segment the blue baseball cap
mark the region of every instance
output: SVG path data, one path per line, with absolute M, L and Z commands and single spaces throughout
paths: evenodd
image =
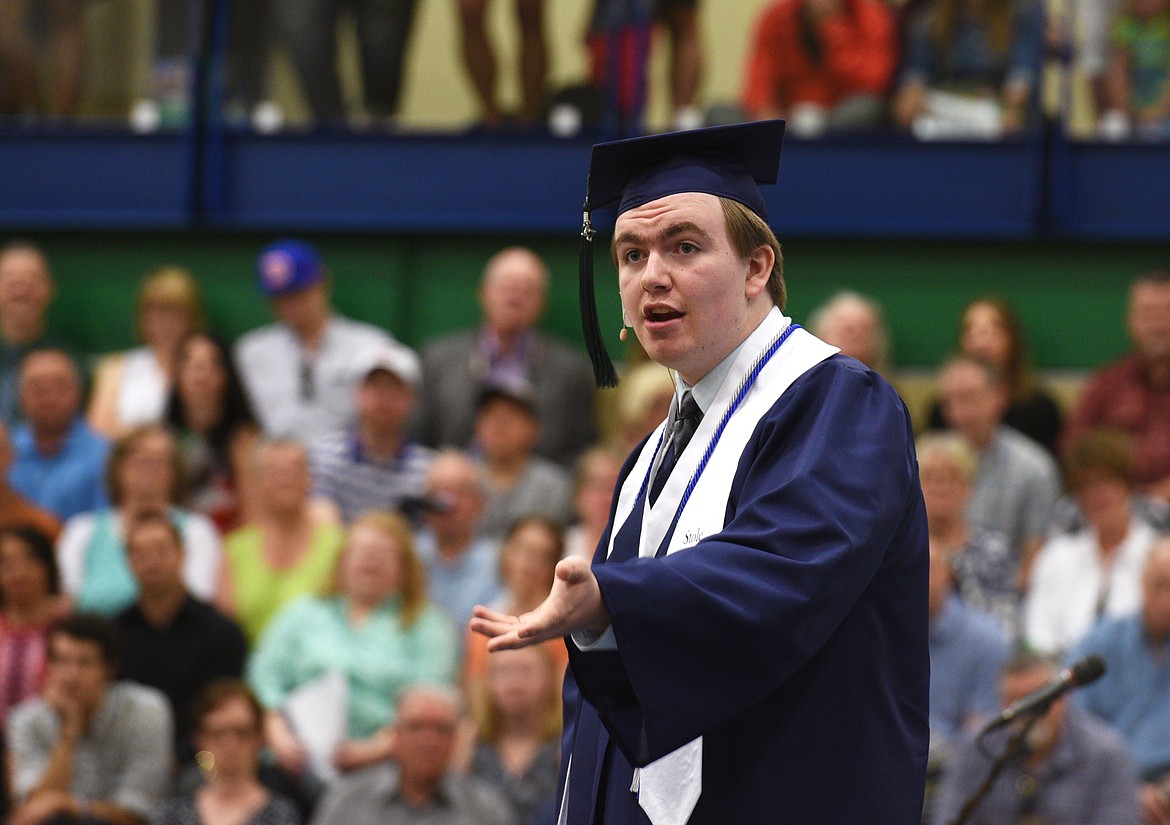
M 270 298 L 298 292 L 322 282 L 325 278 L 325 267 L 319 254 L 313 246 L 300 240 L 286 238 L 278 240 L 267 247 L 260 254 L 257 261 L 258 284 L 261 292 Z

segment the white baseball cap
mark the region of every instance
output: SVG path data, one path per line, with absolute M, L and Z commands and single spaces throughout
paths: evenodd
M 395 342 L 379 345 L 362 350 L 353 359 L 353 375 L 356 381 L 363 381 L 372 373 L 378 370 L 383 370 L 395 376 L 413 389 L 417 388 L 421 380 L 421 370 L 419 358 L 413 350 L 402 344 Z

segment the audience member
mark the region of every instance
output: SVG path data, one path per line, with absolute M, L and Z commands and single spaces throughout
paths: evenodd
M 84 4 L 79 0 L 52 0 L 31 4 L 17 0 L 1 0 L 0 17 L 4 22 L 4 31 L 0 39 L 0 65 L 4 66 L 6 78 L 0 90 L 0 113 L 26 117 L 40 115 L 56 119 L 73 115 L 80 98 L 86 42 L 84 20 Z M 43 43 L 38 42 L 39 20 L 47 27 L 47 40 Z M 45 68 L 50 69 L 47 77 L 42 73 Z
M 64 346 L 48 331 L 46 314 L 55 290 L 47 259 L 40 248 L 28 241 L 13 241 L 0 248 L 0 421 L 14 425 L 20 418 L 18 383 L 22 361 L 27 353 L 36 350 Z
M 1140 581 L 1149 551 L 1157 539 L 1154 529 L 1134 515 L 1130 507 L 1132 469 L 1128 439 L 1117 431 L 1099 430 L 1084 433 L 1070 448 L 1067 463 L 1070 487 L 1088 525 L 1077 532 L 1052 537 L 1041 549 L 1035 562 L 1025 604 L 1025 632 L 1028 643 L 1041 652 L 1060 652 L 1068 649 L 1103 616 L 1121 616 L 1136 609 L 1140 601 Z
M 90 427 L 109 438 L 116 438 L 135 425 L 160 421 L 162 417 L 168 394 L 175 377 L 179 346 L 187 335 L 204 325 L 201 298 L 197 284 L 189 272 L 177 266 L 166 266 L 154 271 L 140 285 L 137 300 L 137 333 L 144 346 L 103 358 L 96 369 L 88 413 Z
M 208 518 L 178 506 L 184 481 L 180 456 L 173 436 L 161 424 L 145 424 L 131 430 L 116 442 L 109 458 L 107 476 L 113 507 L 81 514 L 67 521 L 57 548 L 64 588 L 80 611 L 112 615 L 134 602 L 139 592 L 128 562 L 125 538 L 128 526 L 143 513 L 165 512 L 181 533 L 185 552 L 183 576 L 189 590 L 200 598 L 211 598 L 220 574 L 222 551 L 219 535 Z
M 487 0 L 457 0 L 461 30 L 461 49 L 464 66 L 480 107 L 482 125 L 491 131 L 504 125 L 505 117 L 497 98 L 497 61 L 495 51 L 488 36 Z M 544 29 L 544 0 L 514 0 L 520 39 L 518 61 L 521 96 L 520 108 L 516 115 L 518 126 L 532 128 L 542 112 L 548 71 L 548 52 Z
M 15 428 L 12 435 L 15 459 L 9 472 L 9 482 L 15 490 L 62 521 L 82 512 L 104 507 L 107 501 L 103 476 L 109 444 L 89 428 L 81 416 L 82 382 L 76 366 L 68 354 L 61 350 L 37 350 L 27 354 L 22 362 L 19 385 L 22 412 L 26 420 Z
M 1015 756 L 1008 763 L 967 821 L 971 825 L 999 825 L 1031 821 L 1075 825 L 1138 825 L 1137 775 L 1123 739 L 1105 724 L 1069 704 L 1068 696 L 1054 700 L 1032 725 Z M 962 742 L 934 800 L 932 825 L 946 825 L 955 821 L 956 814 L 986 779 L 994 756 L 1006 749 L 1008 736 L 1016 734 L 1019 726 L 1007 727 L 982 738 L 968 737 Z M 1058 673 L 1057 663 L 1034 654 L 1020 654 L 1006 663 L 1000 684 L 1002 704 L 1006 707 L 1048 684 Z
M 764 7 L 756 23 L 744 81 L 743 107 L 752 120 L 787 117 L 795 135 L 814 138 L 824 132 L 877 126 L 884 113 L 885 99 L 898 58 L 897 33 L 892 8 L 878 0 L 777 0 Z
M 598 446 L 586 451 L 577 464 L 574 490 L 573 507 L 575 521 L 565 533 L 565 556 L 576 555 L 591 560 L 607 525 L 613 495 L 624 459 L 623 455 L 608 447 Z
M 1170 140 L 1170 2 L 1166 0 L 1124 0 L 1114 21 L 1104 84 L 1106 114 L 1127 128 L 1136 127 L 1138 136 L 1148 140 Z
M 534 390 L 533 400 L 542 433 L 536 451 L 566 467 L 596 438 L 594 384 L 591 365 L 581 352 L 535 329 L 545 306 L 549 276 L 544 262 L 530 249 L 511 247 L 494 254 L 485 267 L 479 293 L 484 322 L 480 329 L 460 332 L 430 343 L 423 352 L 423 376 L 416 428 L 423 442 L 432 446 L 466 447 L 471 439 L 477 398 L 486 386 L 526 383 Z
M 810 315 L 809 328 L 815 335 L 831 345 L 839 347 L 842 353 L 855 358 L 877 372 L 888 373 L 891 366 L 890 338 L 881 307 L 878 303 L 857 293 L 846 291 L 837 293 L 827 302 Z
M 979 459 L 967 513 L 971 527 L 1000 531 L 1007 535 L 1019 570 L 1021 584 L 1027 581 L 1033 557 L 1043 540 L 1045 528 L 1059 492 L 1059 473 L 1051 456 L 1033 441 L 1001 423 L 1008 404 L 1007 388 L 1000 373 L 991 365 L 962 354 L 952 359 L 942 368 L 939 378 L 940 400 L 943 418 L 948 427 L 962 435 Z
M 1088 81 L 1093 114 L 1097 119 L 1097 129 L 1102 138 L 1115 139 L 1127 136 L 1129 124 L 1123 121 L 1120 129 L 1112 124 L 1117 116 L 1110 116 L 1107 100 L 1107 71 L 1116 18 L 1122 4 L 1121 0 L 1084 0 L 1062 9 L 1063 13 L 1056 17 L 1056 35 L 1061 48 L 1072 48 L 1074 61 L 1073 68 Z
M 9 483 L 9 470 L 13 462 L 13 453 L 7 426 L 0 419 L 0 529 L 27 526 L 33 527 L 55 542 L 59 534 L 61 527 L 59 520 L 49 511 L 37 506 L 17 492 Z
M 586 37 L 589 54 L 589 85 L 596 95 L 600 127 L 607 134 L 639 136 L 645 129 L 643 118 L 647 98 L 648 72 L 654 18 L 660 9 L 654 0 L 595 0 Z M 695 65 L 692 74 L 696 93 L 701 67 L 701 63 Z M 697 28 L 694 41 L 695 55 L 702 59 Z
M 631 451 L 666 419 L 675 396 L 673 372 L 654 362 L 648 360 L 632 367 L 623 378 L 618 389 L 617 408 L 619 451 L 626 452 Z
M 502 537 L 517 519 L 527 515 L 543 515 L 564 525 L 570 517 L 571 483 L 567 472 L 550 461 L 533 453 L 540 434 L 540 426 L 529 387 L 504 385 L 486 388 L 478 401 L 474 428 L 475 442 L 483 462 L 487 493 L 487 504 L 479 529 L 487 536 Z
M 697 106 L 698 95 L 704 72 L 704 53 L 698 6 L 700 0 L 653 0 L 654 15 L 670 41 L 670 57 L 667 70 L 672 115 L 670 129 L 675 130 L 695 129 L 705 125 L 702 113 Z
M 563 532 L 556 522 L 532 515 L 517 521 L 507 535 L 500 553 L 500 577 L 504 586 L 503 594 L 493 606 L 512 615 L 519 615 L 535 609 L 543 602 L 553 585 L 556 565 L 564 554 Z M 488 654 L 486 636 L 467 632 L 463 672 L 465 692 L 474 702 L 481 698 L 484 680 L 492 657 Z M 560 638 L 545 643 L 549 653 L 562 670 L 568 663 L 567 650 Z
M 222 677 L 242 677 L 247 648 L 241 629 L 207 603 L 191 595 L 183 580 L 184 552 L 182 536 L 166 512 L 142 512 L 126 525 L 127 558 L 138 587 L 138 600 L 113 618 L 122 644 L 121 677 L 158 689 L 167 697 L 175 720 L 176 756 L 185 763 L 195 753 L 190 738 L 192 726 L 189 712 L 193 698 L 212 680 Z
M 409 522 L 396 514 L 373 512 L 359 518 L 351 527 L 340 567 L 340 588 L 336 597 L 299 599 L 278 613 L 260 639 L 248 666 L 249 680 L 267 711 L 267 737 L 282 768 L 300 775 L 306 767 L 306 749 L 280 708 L 293 691 L 332 671 L 341 672 L 347 680 L 347 737 L 334 754 L 334 766 L 341 771 L 355 770 L 394 755 L 394 742 L 386 726 L 392 721 L 399 692 L 414 682 L 454 683 L 456 669 L 457 639 L 448 618 L 426 600 L 425 574 L 415 554 Z
M 1164 538 L 1151 549 L 1142 577 L 1142 605 L 1132 614 L 1104 620 L 1098 624 L 1070 651 L 1069 660 L 1074 662 L 1089 654 L 1100 656 L 1106 664 L 1104 677 L 1076 692 L 1073 699 L 1075 704 L 1111 724 L 1126 740 L 1142 777 L 1141 802 L 1146 825 L 1160 825 L 1170 820 L 1170 798 L 1166 791 L 1170 777 L 1170 739 L 1165 734 L 1170 728 L 1170 691 L 1166 687 L 1170 673 L 1170 542 Z
M 998 0 L 989 3 L 970 0 L 937 0 L 919 5 L 907 25 L 902 73 L 892 107 L 895 124 L 912 129 L 919 138 L 992 138 L 1021 131 L 1028 123 L 1039 80 L 1044 46 L 1044 5 L 1038 0 Z
M 693 129 L 706 125 L 707 116 L 697 104 L 705 70 L 705 57 L 698 0 L 595 0 L 586 38 L 590 59 L 589 82 L 602 108 L 603 129 L 614 134 L 637 135 L 644 131 L 643 117 L 648 95 L 648 67 L 654 42 L 668 41 L 669 53 L 664 62 L 671 114 L 668 129 L 674 131 Z
M 396 761 L 383 760 L 361 771 L 344 776 L 329 785 L 312 819 L 313 825 L 381 825 L 410 822 L 420 825 L 518 825 L 507 801 L 492 786 L 451 768 L 461 714 L 458 692 L 446 686 L 419 685 L 408 688 L 399 694 L 396 717 L 392 730 L 397 743 Z
M 297 809 L 289 800 L 271 792 L 258 779 L 259 758 L 263 747 L 263 708 L 245 684 L 235 679 L 223 678 L 210 682 L 197 696 L 192 715 L 195 741 L 207 781 L 191 794 L 170 799 L 151 823 L 156 825 L 300 825 L 301 817 Z
M 42 687 L 46 672 L 46 637 L 48 628 L 59 611 L 59 578 L 56 560 L 50 540 L 43 533 L 31 528 L 2 528 L 0 532 L 0 674 L 0 739 L 10 709 L 19 703 L 36 695 Z
M 561 724 L 560 686 L 566 661 L 553 656 L 549 644 L 516 650 L 499 651 L 489 658 L 478 718 L 478 740 L 473 753 L 470 772 L 499 790 L 510 802 L 520 825 L 534 825 L 539 812 L 554 800 L 558 777 Z
M 249 520 L 255 507 L 254 454 L 260 431 L 227 349 L 222 342 L 204 332 L 195 332 L 180 344 L 177 357 L 175 380 L 166 404 L 164 419 L 175 433 L 189 478 L 188 507 L 208 516 L 223 534 Z
M 310 498 L 311 480 L 306 452 L 299 443 L 285 440 L 261 442 L 254 453 L 257 498 L 256 519 L 231 533 L 224 540 L 225 560 L 215 602 L 220 610 L 238 621 L 250 643 L 254 643 L 270 620 L 284 605 L 301 596 L 323 594 L 333 585 L 344 537 L 343 530 L 330 516 L 311 506 Z
M 356 351 L 390 341 L 388 334 L 371 325 L 354 321 L 335 313 L 330 304 L 330 275 L 316 249 L 303 241 L 284 238 L 262 250 L 257 265 L 260 291 L 269 299 L 279 322 L 247 333 L 235 344 L 235 358 L 241 379 L 265 433 L 271 437 L 295 437 L 306 443 L 328 432 L 349 427 L 354 418 L 351 359 Z
M 393 123 L 389 120 L 397 112 L 408 40 L 416 6 L 416 0 L 360 0 L 346 4 L 325 0 L 296 0 L 272 3 L 271 10 L 276 29 L 283 39 L 314 119 L 320 124 L 334 124 L 344 121 L 346 115 L 338 69 L 337 28 L 345 10 L 353 10 L 365 114 L 376 122 Z
M 357 425 L 351 429 L 330 434 L 317 441 L 311 451 L 315 495 L 336 505 L 341 522 L 348 524 L 369 510 L 399 511 L 414 516 L 424 492 L 426 474 L 434 457 L 433 451 L 416 443 L 407 436 L 406 426 L 416 398 L 421 374 L 418 357 L 407 347 L 395 343 L 382 345 L 355 354 L 353 372 L 356 383 Z
M 972 729 L 979 720 L 996 709 L 998 678 L 1010 650 L 1003 626 L 992 616 L 967 605 L 955 591 L 950 562 L 946 551 L 932 544 L 930 550 L 929 594 L 931 683 L 930 692 L 931 765 L 936 770 L 947 762 L 949 745 L 960 732 Z
M 165 697 L 153 689 L 126 682 L 114 682 L 118 661 L 115 631 L 106 620 L 83 614 L 64 619 L 48 632 L 49 670 L 43 694 L 18 706 L 10 715 L 9 742 L 16 805 L 10 825 L 37 825 L 66 822 L 127 825 L 148 820 L 164 801 L 171 773 L 172 721 Z
M 962 314 L 959 333 L 959 349 L 964 354 L 993 365 L 1001 374 L 1009 392 L 1009 405 L 1002 422 L 1030 437 L 1053 453 L 1057 451 L 1057 441 L 1061 426 L 1061 413 L 1054 399 L 1039 387 L 1031 362 L 1020 321 L 1011 305 L 998 297 L 984 297 L 969 303 Z M 931 412 L 930 427 L 942 427 L 943 423 L 940 407 L 937 403 Z
M 464 453 L 451 450 L 441 452 L 432 465 L 426 484 L 427 499 L 431 503 L 424 527 L 417 534 L 416 547 L 424 565 L 431 600 L 445 610 L 456 626 L 464 628 L 475 604 L 492 604 L 499 598 L 502 587 L 498 573 L 499 542 L 482 534 L 480 526 L 486 502 L 484 484 L 479 469 Z
M 1152 270 L 1137 277 L 1130 289 L 1127 322 L 1135 350 L 1133 354 L 1100 370 L 1089 380 L 1069 420 L 1064 436 L 1066 444 L 1072 443 L 1090 428 L 1102 426 L 1118 427 L 1128 433 L 1133 440 L 1134 478 L 1140 488 L 1170 502 L 1170 270 Z
M 1017 564 L 1006 536 L 1002 532 L 969 526 L 966 512 L 978 464 L 975 453 L 960 434 L 946 432 L 929 432 L 918 438 L 916 445 L 920 478 L 927 515 L 930 545 L 947 559 L 954 587 L 965 604 L 979 612 L 994 616 L 1011 637 L 1019 632 L 1020 594 L 1017 577 Z

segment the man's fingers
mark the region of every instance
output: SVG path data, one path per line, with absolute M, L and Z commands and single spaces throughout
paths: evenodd
M 488 652 L 494 652 L 502 650 L 511 650 L 529 646 L 531 643 L 521 639 L 514 633 L 507 633 L 489 639 L 487 646 Z
M 487 637 L 491 639 L 508 633 L 514 631 L 517 625 L 514 617 L 505 617 L 501 620 L 494 620 L 482 618 L 473 618 L 470 623 L 470 629 L 474 632 Z
M 473 608 L 473 614 L 468 626 L 473 632 L 478 633 L 491 639 L 513 631 L 517 627 L 518 618 L 507 614 L 496 611 L 482 605 L 478 605 Z
M 473 609 L 473 618 L 479 618 L 494 622 L 504 622 L 515 619 L 507 614 L 496 611 L 488 607 L 481 605 L 476 605 Z

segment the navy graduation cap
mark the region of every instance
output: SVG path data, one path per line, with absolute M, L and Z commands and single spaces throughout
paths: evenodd
M 592 209 L 617 207 L 617 214 L 670 195 L 695 191 L 736 200 L 767 221 L 767 211 L 759 186 L 776 183 L 785 121 L 771 120 L 639 137 L 598 144 L 593 147 L 584 206 L 579 259 L 579 293 L 584 339 L 594 368 L 595 380 L 599 387 L 617 386 L 617 376 L 600 332 L 594 290 Z

